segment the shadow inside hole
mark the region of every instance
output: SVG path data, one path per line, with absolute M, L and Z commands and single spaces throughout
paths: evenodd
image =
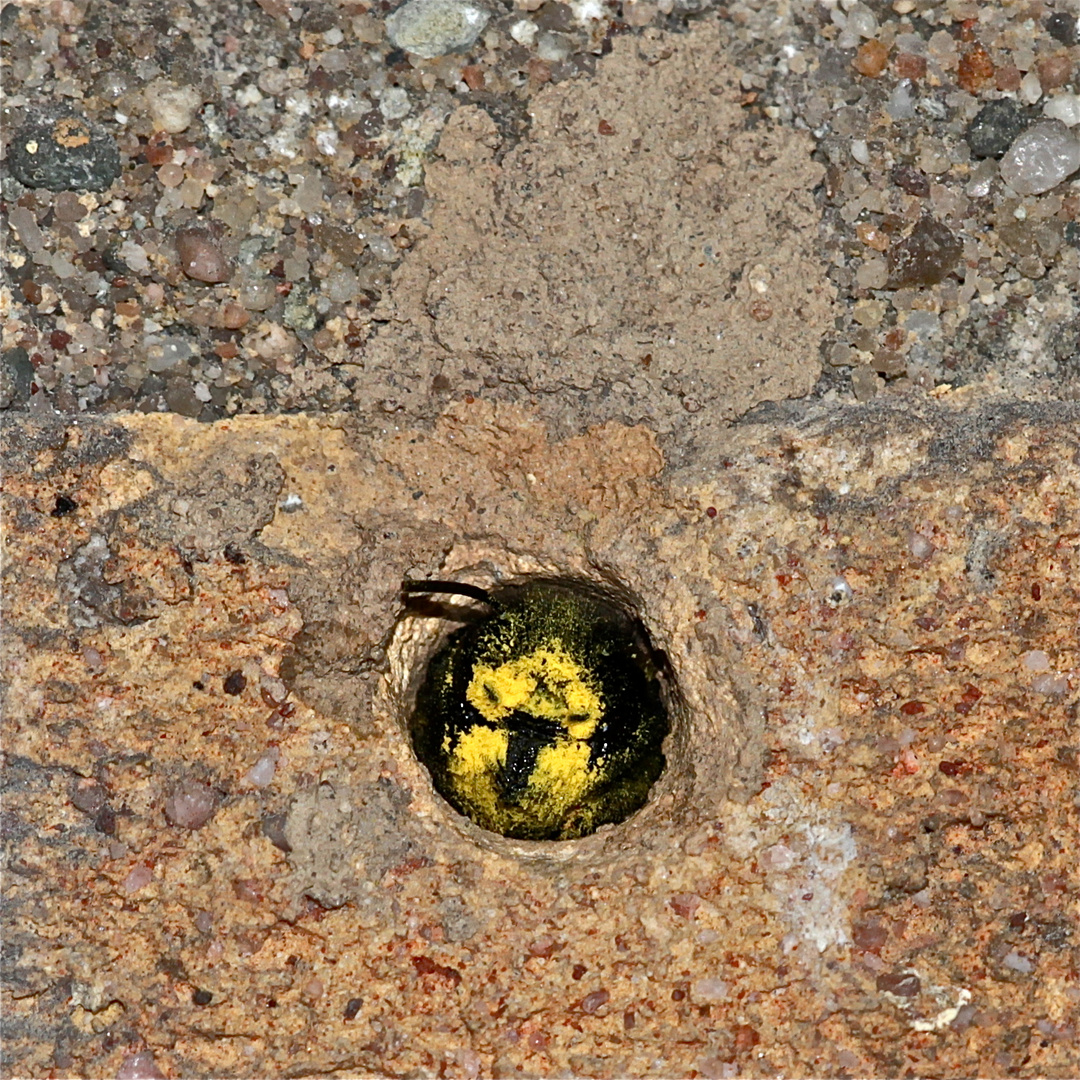
M 534 577 L 495 586 L 488 594 L 471 585 L 462 603 L 440 594 L 407 593 L 405 618 L 444 620 L 412 654 L 403 717 L 413 751 L 445 802 L 485 832 L 524 842 L 574 841 L 633 817 L 647 804 L 667 765 L 663 748 L 683 709 L 668 654 L 654 646 L 629 589 L 587 579 Z M 436 583 L 444 592 L 452 583 Z

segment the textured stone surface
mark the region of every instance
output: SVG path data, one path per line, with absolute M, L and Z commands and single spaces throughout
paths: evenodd
M 1079 409 L 943 396 L 767 417 L 732 428 L 721 456 L 667 467 L 649 431 L 610 424 L 562 441 L 526 412 L 479 401 L 452 405 L 433 428 L 364 428 L 344 418 L 245 417 L 211 426 L 157 414 L 71 425 L 30 422 L 5 430 L 4 733 L 5 1068 L 11 1075 L 464 1075 L 468 1076 L 1077 1075 L 1080 998 L 1077 911 L 1080 482 Z M 401 733 L 411 671 L 439 626 L 401 616 L 400 579 L 435 574 L 477 581 L 533 570 L 568 571 L 623 580 L 672 663 L 686 700 L 653 801 L 628 823 L 572 844 L 537 847 L 483 835 L 437 800 Z M 212 794 L 213 812 L 196 830 L 176 823 L 169 802 L 181 791 Z M 272 781 L 256 785 L 250 770 L 276 748 Z

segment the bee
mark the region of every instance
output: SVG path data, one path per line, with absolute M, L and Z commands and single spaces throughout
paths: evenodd
M 666 764 L 661 746 L 670 729 L 665 684 L 668 677 L 663 657 L 653 649 L 643 623 L 596 585 L 567 580 L 534 580 L 490 590 L 451 581 L 405 581 L 403 594 L 456 594 L 476 601 L 487 609 L 450 636 L 431 658 L 419 684 L 409 726 L 414 751 L 430 773 L 435 789 L 456 809 L 484 829 L 520 840 L 568 840 L 587 835 L 606 824 L 621 822 L 641 807 Z

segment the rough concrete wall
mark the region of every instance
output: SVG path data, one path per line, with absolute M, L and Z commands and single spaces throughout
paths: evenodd
M 6 434 L 4 626 L 5 1070 L 8 1075 L 732 1076 L 878 1074 L 1076 1075 L 1078 881 L 1080 460 L 1076 406 L 1016 405 L 946 393 L 934 398 L 779 415 L 731 428 L 720 457 L 669 470 L 650 431 L 611 423 L 562 440 L 524 410 L 479 402 L 451 406 L 432 427 L 363 429 L 353 418 L 246 417 L 207 426 L 167 415 L 9 427 Z M 685 704 L 668 748 L 670 765 L 646 808 L 625 824 L 566 845 L 511 844 L 465 823 L 434 795 L 402 732 L 409 679 L 435 628 L 401 616 L 400 580 L 434 574 L 479 582 L 552 570 L 617 581 L 628 589 L 676 673 Z

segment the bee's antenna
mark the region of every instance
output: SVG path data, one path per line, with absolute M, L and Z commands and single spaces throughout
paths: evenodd
M 465 596 L 485 604 L 493 609 L 498 610 L 501 605 L 485 590 L 475 585 L 450 581 L 429 581 L 407 580 L 402 583 L 402 593 L 406 594 L 425 593 L 435 593 L 452 594 Z

